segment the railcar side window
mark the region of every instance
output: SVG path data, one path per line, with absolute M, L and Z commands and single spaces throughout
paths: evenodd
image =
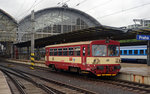
M 144 54 L 144 50 L 140 50 L 140 54 Z
M 107 54 L 107 46 L 105 45 L 92 45 L 92 56 L 106 56 Z
M 69 48 L 69 56 L 73 56 L 73 48 Z
M 53 49 L 50 49 L 50 56 L 53 56 Z
M 68 53 L 67 49 L 68 48 L 63 48 L 63 56 L 67 56 L 67 51 Z
M 58 51 L 58 56 L 62 56 L 62 48 L 59 48 Z
M 57 49 L 54 49 L 54 56 L 57 56 Z
M 145 51 L 145 54 L 147 54 L 147 48 Z
M 134 50 L 134 53 L 135 55 L 138 54 L 138 50 Z
M 80 56 L 80 47 L 75 47 L 74 50 L 74 55 L 76 56 Z

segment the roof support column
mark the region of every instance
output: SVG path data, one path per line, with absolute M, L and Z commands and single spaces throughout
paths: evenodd
M 150 66 L 150 40 L 148 40 L 147 49 L 147 65 Z

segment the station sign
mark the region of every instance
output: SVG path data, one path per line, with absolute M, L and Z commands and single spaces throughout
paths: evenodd
M 137 35 L 136 39 L 139 40 L 150 40 L 150 35 Z

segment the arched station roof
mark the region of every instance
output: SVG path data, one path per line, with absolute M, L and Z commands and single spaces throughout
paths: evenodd
M 4 11 L 5 10 L 0 9 L 0 13 L 1 13 L 14 23 L 17 24 L 17 22 L 11 15 Z
M 16 40 L 16 35 L 17 25 L 18 25 L 16 20 L 11 16 L 7 13 L 1 9 L 0 10 L 0 42 L 4 42 L 8 41 L 13 42 Z
M 73 13 L 79 14 L 90 20 L 95 26 L 100 26 L 101 25 L 96 19 L 89 15 L 84 12 L 81 11 L 73 8 L 70 8 L 66 7 L 68 8 L 62 7 L 51 7 L 53 8 L 48 8 L 40 10 L 36 12 L 35 13 L 36 18 L 40 17 L 40 14 L 44 14 L 43 15 L 50 12 L 55 11 L 61 11 Z M 29 20 L 31 19 L 31 15 L 29 15 L 27 16 L 20 21 L 19 20 L 20 25 L 23 21 L 24 23 L 24 20 L 30 19 Z
M 48 8 L 40 10 L 34 13 L 35 21 L 35 29 L 36 33 L 35 37 L 36 39 L 41 38 L 47 37 L 49 36 L 58 34 L 63 33 L 71 32 L 76 31 L 81 29 L 85 29 L 91 27 L 101 26 L 101 24 L 95 19 L 91 16 L 79 10 L 67 7 L 51 7 L 53 8 Z M 31 40 L 30 39 L 30 34 L 27 34 L 32 31 L 31 30 L 32 23 L 31 22 L 31 15 L 28 15 L 19 22 L 19 26 L 18 26 L 20 34 L 23 34 L 18 36 L 20 36 L 19 39 L 20 42 L 27 41 Z M 26 33 L 24 33 L 25 31 Z

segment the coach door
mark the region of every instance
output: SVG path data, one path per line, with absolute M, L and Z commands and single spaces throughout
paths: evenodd
M 85 65 L 86 65 L 86 60 L 87 50 L 87 46 L 85 44 L 82 48 L 82 64 Z

